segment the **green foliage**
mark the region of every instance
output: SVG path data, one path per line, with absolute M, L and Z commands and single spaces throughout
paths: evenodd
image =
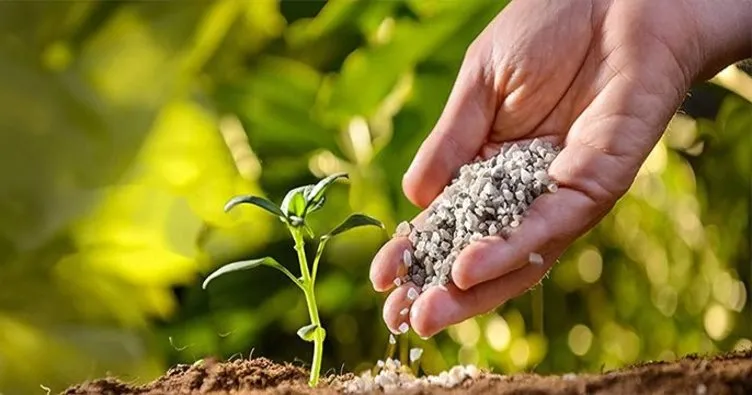
M 223 266 L 210 274 L 203 283 L 202 288 L 206 289 L 207 285 L 218 277 L 228 273 L 251 269 L 261 266 L 268 266 L 279 270 L 301 289 L 305 297 L 311 323 L 300 328 L 297 332 L 298 336 L 305 341 L 314 343 L 314 351 L 309 383 L 313 387 L 318 384 L 321 366 L 324 341 L 326 337 L 326 330 L 321 326 L 315 294 L 315 288 L 319 262 L 326 243 L 330 238 L 354 228 L 368 226 L 384 227 L 380 221 L 363 214 L 353 214 L 331 231 L 320 238 L 318 249 L 311 268 L 309 268 L 304 249 L 304 240 L 299 228 L 311 229 L 306 224 L 307 216 L 324 205 L 326 191 L 338 178 L 348 178 L 346 173 L 336 173 L 321 180 L 316 184 L 294 188 L 285 195 L 280 209 L 268 200 L 253 196 L 244 196 L 232 198 L 225 206 L 225 212 L 241 203 L 256 205 L 281 218 L 287 224 L 288 229 L 294 240 L 299 262 L 301 277 L 297 278 L 273 258 L 268 257 L 231 263 Z
M 318 338 L 325 338 L 325 332 L 324 328 L 319 325 L 314 324 L 310 324 L 300 328 L 297 332 L 297 335 L 303 340 L 309 342 L 314 342 Z
M 452 1 L 430 0 L 296 2 L 223 0 L 211 2 L 0 2 L 0 309 L 0 393 L 37 393 L 40 383 L 57 391 L 84 379 L 112 374 L 142 382 L 161 374 L 169 366 L 215 355 L 227 358 L 248 353 L 292 361 L 308 352 L 308 344 L 296 340 L 295 332 L 309 324 L 306 301 L 273 270 L 238 271 L 202 291 L 198 273 L 249 256 L 272 256 L 286 263 L 295 258 L 276 219 L 251 204 L 235 205 L 230 216 L 221 209 L 230 195 L 283 201 L 289 185 L 315 185 L 321 179 L 344 172 L 350 175 L 349 190 L 332 183 L 323 199 L 304 204 L 310 216 L 301 232 L 325 234 L 352 212 L 367 212 L 382 220 L 389 229 L 418 211 L 401 194 L 401 176 L 441 112 L 468 44 L 507 3 L 503 1 Z M 507 372 L 533 370 L 540 372 L 596 371 L 647 359 L 669 358 L 683 353 L 727 350 L 751 344 L 750 193 L 752 181 L 752 105 L 745 96 L 702 83 L 689 99 L 712 109 L 678 114 L 628 193 L 602 223 L 566 252 L 541 288 L 483 316 L 468 320 L 429 340 L 410 338 L 411 346 L 423 347 L 422 370 L 433 373 L 461 360 Z M 357 230 L 321 240 L 313 258 L 328 269 L 314 272 L 319 313 L 327 328 L 322 368 L 367 369 L 384 354 L 388 334 L 381 321 L 382 297 L 373 293 L 367 277 L 369 261 L 383 240 L 372 232 Z M 742 91 L 748 78 L 735 85 Z
M 376 226 L 383 227 L 380 221 L 363 214 L 353 214 L 347 218 L 339 225 L 321 238 L 328 239 L 342 233 L 354 228 L 371 225 L 372 226 Z
M 251 204 L 255 205 L 264 209 L 270 213 L 277 216 L 281 219 L 286 219 L 286 213 L 284 212 L 272 202 L 264 198 L 256 196 L 240 196 L 233 198 L 225 205 L 224 210 L 225 212 L 229 212 L 232 208 L 240 204 Z
M 263 258 L 236 262 L 225 265 L 213 272 L 206 278 L 202 284 L 202 288 L 205 290 L 210 282 L 220 276 L 232 272 L 252 269 L 262 265 L 274 268 L 280 271 L 290 278 L 295 285 L 302 286 L 301 282 L 284 267 L 272 258 L 268 257 Z

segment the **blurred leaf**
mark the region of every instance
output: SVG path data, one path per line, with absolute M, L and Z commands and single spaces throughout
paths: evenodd
M 421 22 L 404 19 L 397 20 L 390 40 L 381 45 L 365 49 L 359 49 L 352 53 L 344 63 L 340 76 L 334 81 L 331 94 L 324 110 L 333 123 L 340 123 L 355 115 L 371 116 L 381 101 L 396 83 L 402 74 L 408 72 L 420 62 L 439 50 L 440 46 L 465 26 L 468 22 L 478 24 L 477 19 L 488 12 L 489 7 L 498 9 L 503 5 L 479 1 L 463 3 Z
M 216 95 L 222 109 L 237 114 L 244 125 L 254 148 L 258 150 L 262 161 L 266 152 L 275 152 L 293 156 L 303 154 L 322 147 L 338 152 L 334 131 L 323 126 L 315 119 L 311 110 L 316 102 L 321 79 L 317 71 L 297 61 L 274 56 L 263 56 L 245 77 L 218 87 Z

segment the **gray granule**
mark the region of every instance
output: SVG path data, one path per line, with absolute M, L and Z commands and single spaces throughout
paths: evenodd
M 406 275 L 402 278 L 403 282 L 411 281 L 424 291 L 431 287 L 451 284 L 451 267 L 462 249 L 471 243 L 487 236 L 500 236 L 505 238 L 521 224 L 528 209 L 541 194 L 557 192 L 558 187 L 548 174 L 548 168 L 558 154 L 558 149 L 549 143 L 536 139 L 528 143 L 505 144 L 498 155 L 489 159 L 468 164 L 460 168 L 458 176 L 444 189 L 444 193 L 429 209 L 428 216 L 424 224 L 417 226 L 402 223 L 398 232 L 402 236 L 407 236 L 413 247 L 413 252 L 406 251 L 403 258 L 407 271 Z

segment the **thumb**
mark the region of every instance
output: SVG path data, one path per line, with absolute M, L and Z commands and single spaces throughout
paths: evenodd
M 463 165 L 473 160 L 479 153 L 483 144 L 486 140 L 494 119 L 495 99 L 492 80 L 484 70 L 487 62 L 483 60 L 484 56 L 473 44 L 468 51 L 446 105 L 436 125 L 419 149 L 411 165 L 403 178 L 403 188 L 406 195 L 413 203 L 421 207 L 427 207 L 449 182 L 457 170 Z

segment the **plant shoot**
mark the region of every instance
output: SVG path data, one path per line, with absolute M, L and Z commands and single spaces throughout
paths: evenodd
M 315 287 L 319 262 L 327 242 L 333 237 L 354 228 L 365 226 L 377 226 L 383 229 L 383 223 L 366 215 L 358 213 L 352 214 L 332 230 L 319 238 L 317 250 L 310 266 L 305 252 L 305 235 L 316 237 L 306 222 L 307 216 L 322 208 L 325 202 L 325 192 L 338 178 L 347 178 L 346 173 L 338 173 L 327 177 L 315 184 L 294 188 L 288 192 L 279 206 L 264 198 L 256 196 L 240 196 L 232 198 L 224 207 L 226 212 L 241 204 L 251 204 L 259 207 L 278 217 L 287 227 L 293 239 L 300 270 L 300 277 L 297 277 L 284 266 L 271 257 L 266 257 L 230 263 L 219 268 L 206 278 L 202 286 L 205 290 L 211 281 L 222 275 L 236 271 L 252 269 L 261 266 L 267 266 L 277 269 L 289 278 L 304 294 L 311 323 L 296 331 L 300 338 L 314 344 L 314 349 L 309 382 L 310 387 L 316 386 L 319 380 L 324 341 L 326 337 L 326 331 L 321 324 L 316 302 Z

